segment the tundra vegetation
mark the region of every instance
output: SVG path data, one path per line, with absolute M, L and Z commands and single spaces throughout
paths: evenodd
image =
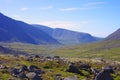
M 102 71 L 102 67 L 110 67 L 112 68 L 114 72 L 111 74 L 110 74 L 114 79 L 115 80 L 120 80 L 120 64 L 117 62 L 110 62 L 105 60 L 101 60 L 95 61 L 93 60 L 89 61 L 85 59 L 80 59 L 66 58 L 62 58 L 58 56 L 51 57 L 49 56 L 41 56 L 37 55 L 23 56 L 1 55 L 0 56 L 0 79 L 5 80 L 28 80 L 26 79 L 35 80 L 68 80 L 68 78 L 76 78 L 76 80 L 93 80 L 98 73 Z
M 29 44 L 13 43 L 12 44 L 2 43 L 0 45 L 1 45 L 10 49 L 12 49 L 18 51 L 22 51 L 30 54 L 26 55 L 28 56 L 22 55 L 8 55 L 10 54 L 5 55 L 1 53 L 0 58 L 0 78 L 3 80 L 28 80 L 26 79 L 35 80 L 67 80 L 71 79 L 76 80 L 93 80 L 99 78 L 98 74 L 104 74 L 105 70 L 106 71 L 111 72 L 107 74 L 104 75 L 108 75 L 108 77 L 112 77 L 115 80 L 120 80 L 120 53 L 119 41 L 112 42 L 107 42 L 97 43 L 82 45 L 62 46 L 56 45 L 33 45 Z M 107 70 L 111 70 L 112 68 L 113 72 Z

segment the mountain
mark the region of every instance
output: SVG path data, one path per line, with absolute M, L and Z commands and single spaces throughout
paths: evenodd
M 35 27 L 32 27 L 34 26 L 28 24 L 21 21 L 18 21 L 8 17 L 0 13 L 0 42 L 20 42 L 25 43 L 40 44 L 59 44 L 59 42 L 55 39 L 53 38 L 49 35 L 43 31 Z
M 101 38 L 98 38 L 91 35 L 87 33 L 78 32 L 64 29 L 58 28 L 52 29 L 54 28 L 50 28 L 46 26 L 33 24 L 33 26 L 34 26 L 42 30 L 54 38 L 60 42 L 64 44 L 78 44 L 85 43 L 89 43 L 101 40 Z
M 120 40 L 120 27 L 119 29 L 111 34 L 106 38 L 105 39 L 106 41 L 119 40 Z

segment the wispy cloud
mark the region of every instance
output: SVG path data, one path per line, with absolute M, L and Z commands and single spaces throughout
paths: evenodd
M 78 25 L 74 23 L 69 21 L 43 21 L 45 22 L 41 22 L 37 23 L 40 24 L 48 26 L 55 28 L 68 28 Z
M 20 17 L 20 15 L 14 15 L 13 17 L 17 19 L 21 18 Z
M 73 11 L 78 10 L 80 9 L 76 7 L 73 7 L 69 8 L 65 8 L 59 10 L 61 11 Z
M 82 5 L 85 6 L 96 6 L 101 5 L 106 3 L 104 2 L 89 2 Z
M 89 23 L 89 21 L 83 21 L 77 22 L 65 21 L 61 21 L 57 20 L 59 21 L 47 21 L 39 22 L 36 24 L 44 25 L 54 28 L 62 28 L 72 30 L 78 31 L 76 30 L 81 28 L 79 27 L 83 27 L 88 25 Z
M 101 8 L 102 7 L 97 7 L 93 6 L 95 7 L 85 7 L 77 8 L 79 7 L 68 8 L 60 9 L 60 11 L 75 11 L 82 10 L 80 11 L 84 10 L 88 10 Z
M 54 7 L 52 6 L 44 6 L 46 7 L 42 7 L 39 9 L 43 10 L 52 9 Z
M 104 2 L 91 2 L 83 4 L 81 7 L 75 7 L 63 8 L 59 10 L 61 11 L 73 11 L 84 10 L 88 10 L 101 8 L 100 4 L 101 5 L 106 3 Z
M 30 8 L 24 7 L 19 10 L 23 11 L 26 11 Z

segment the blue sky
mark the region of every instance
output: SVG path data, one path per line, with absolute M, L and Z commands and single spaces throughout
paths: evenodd
M 119 28 L 120 28 L 120 0 L 0 0 L 0 12 L 6 15 L 15 19 L 19 20 L 32 24 L 39 24 L 46 25 L 53 28 L 63 28 L 76 31 L 82 32 L 86 32 L 91 34 L 95 36 L 101 37 L 105 37 L 107 36 Z

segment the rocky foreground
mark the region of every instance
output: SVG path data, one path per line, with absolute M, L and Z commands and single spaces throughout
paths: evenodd
M 102 59 L 98 61 L 95 62 L 82 60 L 83 61 L 71 61 L 68 59 L 61 58 L 58 56 L 51 57 L 49 56 L 45 57 L 45 56 L 34 55 L 26 56 L 21 56 L 1 55 L 0 58 L 0 79 L 3 80 L 120 80 L 120 64 L 116 62 L 108 62 Z

